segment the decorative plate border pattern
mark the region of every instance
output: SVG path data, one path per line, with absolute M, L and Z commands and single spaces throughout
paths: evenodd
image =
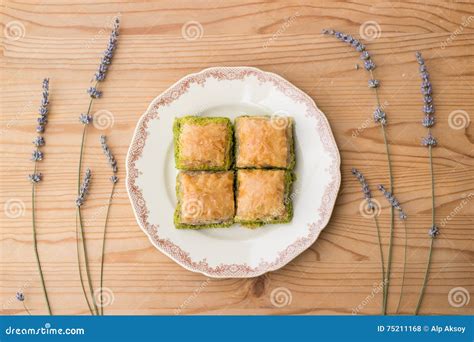
M 126 187 L 138 222 L 140 226 L 148 236 L 153 245 L 182 266 L 189 270 L 202 273 L 210 277 L 223 278 L 254 277 L 270 271 L 276 270 L 284 266 L 314 243 L 322 230 L 327 225 L 334 207 L 341 181 L 340 168 L 340 157 L 335 140 L 326 117 L 317 107 L 315 103 L 309 96 L 286 80 L 275 74 L 251 67 L 213 67 L 194 74 L 189 74 L 180 80 L 152 101 L 149 107 L 139 120 L 128 152 L 126 164 L 127 173 L 126 180 Z M 148 223 L 149 212 L 141 190 L 136 182 L 140 173 L 135 164 L 141 157 L 148 135 L 148 129 L 150 121 L 159 118 L 159 109 L 164 106 L 168 106 L 182 95 L 187 92 L 191 84 L 203 85 L 209 77 L 219 81 L 224 80 L 241 80 L 250 76 L 256 77 L 260 83 L 271 82 L 277 89 L 296 102 L 304 104 L 306 108 L 305 116 L 315 118 L 317 130 L 323 143 L 324 148 L 331 158 L 331 163 L 328 169 L 333 176 L 331 181 L 324 190 L 322 204 L 319 210 L 319 218 L 316 222 L 308 223 L 308 234 L 293 241 L 283 250 L 279 252 L 277 258 L 270 262 L 262 260 L 255 268 L 245 264 L 220 264 L 216 266 L 210 266 L 206 259 L 198 260 L 193 260 L 188 252 L 184 250 L 169 239 L 161 238 L 158 233 L 158 226 Z

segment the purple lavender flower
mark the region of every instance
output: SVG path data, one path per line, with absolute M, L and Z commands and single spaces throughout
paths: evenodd
M 382 125 L 386 125 L 387 121 L 385 112 L 383 111 L 381 107 L 378 106 L 375 110 L 373 114 L 374 120 L 377 123 L 381 123 Z
M 79 195 L 76 200 L 76 206 L 78 207 L 82 206 L 85 201 L 89 189 L 91 177 L 91 170 L 88 168 L 86 171 L 85 176 L 80 188 Z
M 365 178 L 361 172 L 355 168 L 352 168 L 351 173 L 357 178 L 361 185 L 364 196 L 368 204 L 368 208 L 372 210 L 376 208 L 372 200 L 372 195 L 369 187 L 367 182 L 366 182 Z
M 100 141 L 102 149 L 114 174 L 117 172 L 117 163 L 109 147 L 108 148 L 107 140 L 105 135 L 101 135 L 100 137 Z
M 406 213 L 403 210 L 399 202 L 393 194 L 385 189 L 383 185 L 379 185 L 378 188 L 383 194 L 386 199 L 387 199 L 391 206 L 399 211 L 399 218 L 404 221 L 407 217 Z
M 428 233 L 431 238 L 436 238 L 439 234 L 439 230 L 437 226 L 435 225 L 431 226 Z
M 91 98 L 100 98 L 102 95 L 102 91 L 99 90 L 95 87 L 89 87 L 87 91 Z
M 104 51 L 102 59 L 97 71 L 94 76 L 96 81 L 99 82 L 104 80 L 106 76 L 107 71 L 112 59 L 117 45 L 119 33 L 119 18 L 116 18 L 114 22 L 114 27 L 111 33 L 106 50 Z
M 45 145 L 45 141 L 43 136 L 38 136 L 33 140 L 33 143 L 36 147 L 40 147 Z
M 425 103 L 425 105 L 423 107 L 423 112 L 427 115 L 431 115 L 435 113 L 435 109 L 433 104 L 431 103 Z
M 87 125 L 91 123 L 93 119 L 91 115 L 86 114 L 82 113 L 79 118 L 79 120 L 82 124 Z
M 21 302 L 23 302 L 25 299 L 25 297 L 23 293 L 21 292 L 17 292 L 16 295 L 16 299 Z
M 29 180 L 33 183 L 39 183 L 42 179 L 42 174 L 40 173 L 33 173 L 28 176 Z
M 425 115 L 425 116 L 422 121 L 422 124 L 423 126 L 428 128 L 433 126 L 435 122 L 435 120 L 434 116 L 429 115 Z
M 114 175 L 110 177 L 110 181 L 113 183 L 117 183 L 118 181 L 118 177 L 115 175 Z
M 422 139 L 422 145 L 429 147 L 427 146 L 435 147 L 437 145 L 437 141 L 436 140 L 432 135 L 433 134 L 429 133 L 428 136 Z
M 375 63 L 370 59 L 364 61 L 364 66 L 367 71 L 370 71 L 375 69 L 376 67 Z
M 374 79 L 369 79 L 368 83 L 368 87 L 371 88 L 378 88 L 380 83 L 378 80 Z
M 39 161 L 43 160 L 43 153 L 39 150 L 37 149 L 33 151 L 32 156 L 32 161 Z

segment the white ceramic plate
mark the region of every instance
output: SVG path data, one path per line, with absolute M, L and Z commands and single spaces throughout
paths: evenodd
M 213 277 L 253 277 L 282 267 L 314 243 L 331 216 L 340 184 L 340 156 L 327 119 L 309 96 L 278 75 L 249 67 L 214 67 L 186 76 L 156 98 L 150 105 L 139 121 L 127 157 L 127 187 L 132 205 L 139 225 L 148 236 L 153 245 L 185 268 Z M 296 172 L 297 180 L 293 185 L 294 217 L 289 224 L 269 225 L 256 229 L 247 229 L 236 224 L 229 228 L 194 230 L 176 229 L 172 221 L 176 202 L 175 189 L 176 170 L 174 160 L 172 124 L 175 117 L 189 114 L 207 116 L 224 116 L 233 119 L 237 116 L 246 114 L 291 115 L 295 121 Z

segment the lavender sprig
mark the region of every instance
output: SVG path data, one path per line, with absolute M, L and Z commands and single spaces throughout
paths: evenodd
M 107 143 L 107 139 L 105 135 L 101 135 L 100 137 L 100 141 L 102 149 L 112 170 L 114 174 L 117 173 L 117 163 L 114 157 L 109 148 Z
M 386 278 L 385 270 L 383 253 L 381 237 L 380 230 L 377 217 L 376 207 L 372 200 L 372 195 L 368 184 L 365 178 L 361 172 L 355 168 L 352 168 L 351 172 L 357 179 L 361 185 L 365 200 L 367 201 L 369 210 L 373 211 L 371 216 L 374 218 L 377 233 L 379 248 L 381 265 L 382 281 L 382 287 L 383 295 L 385 294 L 386 288 L 385 284 Z M 382 301 L 382 311 L 383 315 L 386 312 L 385 303 L 386 302 Z
M 365 45 L 357 39 L 350 35 L 331 29 L 323 29 L 322 33 L 326 35 L 330 35 L 343 42 L 349 45 L 358 52 L 360 52 L 360 57 L 364 62 L 364 68 L 369 72 L 370 76 L 368 83 L 368 87 L 375 90 L 376 108 L 374 112 L 374 122 L 380 125 L 387 157 L 388 171 L 390 183 L 390 192 L 393 192 L 393 178 L 390 153 L 385 126 L 386 126 L 388 120 L 380 101 L 378 90 L 380 83 L 374 76 L 374 70 L 376 66 L 370 54 L 366 49 Z M 394 208 L 391 206 L 390 237 L 388 251 L 388 257 L 386 274 L 386 278 L 384 284 L 386 287 L 384 294 L 383 306 L 384 310 L 383 314 L 386 314 L 386 311 L 390 280 L 392 256 L 393 238 L 394 222 Z
M 393 208 L 399 211 L 399 218 L 402 220 L 406 220 L 407 216 L 400 205 L 399 201 L 397 199 L 391 192 L 387 191 L 383 185 L 378 185 L 378 189 L 382 192 L 384 196 L 388 201 Z
M 119 18 L 114 19 L 114 26 L 108 41 L 107 47 L 102 56 L 99 67 L 94 75 L 95 84 L 87 89 L 90 99 L 88 109 L 86 113 L 81 114 L 79 120 L 83 125 L 82 137 L 81 141 L 77 177 L 77 191 L 78 197 L 76 201 L 78 221 L 76 219 L 76 236 L 78 236 L 78 222 L 82 237 L 82 245 L 84 252 L 84 259 L 85 267 L 89 284 L 90 294 L 94 303 L 95 314 L 99 314 L 96 302 L 94 297 L 94 293 L 91 280 L 86 249 L 86 245 L 81 212 L 81 206 L 83 202 L 81 183 L 82 160 L 83 160 L 86 132 L 87 128 L 92 121 L 91 108 L 92 108 L 93 100 L 101 97 L 103 93 L 98 88 L 99 83 L 105 80 L 107 71 L 112 61 L 112 58 L 117 45 L 119 33 Z M 87 304 L 91 313 L 94 314 L 87 295 L 82 278 L 80 254 L 79 253 L 79 247 L 77 246 L 77 251 L 78 267 L 82 289 Z M 77 238 L 77 243 L 79 243 L 79 238 Z
M 106 213 L 105 217 L 103 234 L 102 245 L 101 261 L 100 278 L 100 297 L 102 297 L 103 285 L 104 255 L 105 257 L 105 246 L 107 226 L 109 215 L 109 213 L 114 193 L 116 184 L 118 181 L 118 176 L 116 175 L 118 171 L 117 166 L 117 162 L 109 147 L 107 143 L 107 139 L 105 135 L 100 135 L 100 143 L 103 151 L 108 163 L 112 170 L 113 175 L 109 178 L 112 183 L 112 186 L 106 209 Z M 101 305 L 100 314 L 103 315 L 103 307 Z
M 81 185 L 79 194 L 76 200 L 76 205 L 77 207 L 81 207 L 84 203 L 87 195 L 89 191 L 89 188 L 92 174 L 90 169 L 86 169 L 85 176 L 82 185 Z
M 431 129 L 435 123 L 434 112 L 435 114 L 435 108 L 433 102 L 432 86 L 425 62 L 420 52 L 416 52 L 415 56 L 419 66 L 420 75 L 422 82 L 421 89 L 424 104 L 423 109 L 424 117 L 421 124 L 428 129 L 428 135 L 422 139 L 422 145 L 428 147 L 428 152 L 431 178 L 432 202 L 432 223 L 428 233 L 430 237 L 430 244 L 427 263 L 423 283 L 420 292 L 418 301 L 415 310 L 415 315 L 417 315 L 419 311 L 423 298 L 428 278 L 431 262 L 434 240 L 439 234 L 439 230 L 435 223 L 435 185 L 432 156 L 432 149 L 437 145 L 437 141 L 431 133 Z
M 38 246 L 36 228 L 36 219 L 35 204 L 36 186 L 42 179 L 42 174 L 38 170 L 38 162 L 43 160 L 44 155 L 40 148 L 45 145 L 45 140 L 42 135 L 38 135 L 33 141 L 34 146 L 36 147 L 32 154 L 31 160 L 34 162 L 34 168 L 33 173 L 28 175 L 28 179 L 32 184 L 32 220 L 33 240 L 33 244 L 39 273 L 43 290 L 43 292 L 49 315 L 53 314 L 52 313 L 47 291 L 38 250 Z M 49 102 L 49 79 L 44 77 L 42 84 L 42 96 L 38 112 L 39 116 L 37 120 L 36 132 L 41 134 L 43 133 L 48 122 Z M 17 293 L 17 299 L 20 300 L 21 296 L 19 298 Z M 29 312 L 25 305 L 25 309 Z

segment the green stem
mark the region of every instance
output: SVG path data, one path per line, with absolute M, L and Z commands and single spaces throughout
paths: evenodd
M 382 245 L 380 230 L 376 214 L 374 211 L 374 219 L 377 232 L 378 240 L 380 255 L 381 266 L 382 276 L 382 285 L 383 297 L 384 299 L 385 291 L 385 272 L 384 261 Z M 382 301 L 382 314 L 386 314 L 385 313 L 386 310 L 384 301 Z
M 93 306 L 94 304 L 95 314 L 99 315 L 99 313 L 94 295 L 94 292 L 91 279 L 89 265 L 88 260 L 87 249 L 85 239 L 85 235 L 83 227 L 82 217 L 81 213 L 81 209 L 79 206 L 77 210 L 79 221 L 79 225 L 82 241 L 83 253 L 84 257 L 87 280 L 89 285 L 89 289 L 91 294 L 92 300 Z
M 387 263 L 386 278 L 384 284 L 386 288 L 384 292 L 384 305 L 385 310 L 384 315 L 386 312 L 388 297 L 390 282 L 391 269 L 392 259 L 393 235 L 394 227 L 394 209 L 391 205 L 390 212 L 391 217 L 390 224 L 389 242 L 388 251 L 388 258 Z M 389 145 L 387 140 L 387 136 L 384 124 L 380 123 L 381 128 L 387 157 L 390 184 L 390 192 L 394 195 L 393 184 L 393 177 Z M 378 106 L 381 107 L 380 101 L 377 88 L 375 88 L 376 100 Z M 369 72 L 373 80 L 374 76 L 372 71 Z
M 404 258 L 403 267 L 402 280 L 401 285 L 400 294 L 397 306 L 396 313 L 399 313 L 399 310 L 403 293 L 404 287 L 406 270 L 407 258 L 407 229 L 406 222 L 404 219 L 404 236 L 405 240 L 404 251 Z
M 50 316 L 52 313 L 47 292 L 40 260 L 38 249 L 37 237 L 36 228 L 35 202 L 35 184 L 33 181 L 32 188 L 32 220 L 33 240 L 34 248 L 37 264 L 38 269 L 40 276 L 43 292 L 47 306 L 48 312 Z M 34 173 L 36 173 L 37 169 L 37 164 L 35 160 Z
M 428 258 L 424 278 L 422 286 L 420 292 L 419 297 L 415 311 L 415 315 L 418 315 L 419 310 L 422 302 L 428 278 L 431 263 L 432 251 L 434 242 L 434 238 L 432 235 L 428 254 Z M 431 179 L 432 201 L 432 228 L 435 224 L 435 198 L 434 181 L 434 177 L 432 157 L 432 146 L 429 146 L 429 159 Z
M 77 257 L 79 274 L 82 290 L 87 304 L 90 311 L 91 315 L 94 315 L 94 313 L 91 306 L 87 295 L 86 292 L 82 275 L 81 265 L 79 247 L 79 237 L 78 226 L 77 222 L 78 218 L 77 209 L 76 212 L 76 245 Z
M 25 310 L 28 314 L 29 315 L 31 316 L 31 313 L 23 301 L 22 304 L 23 302 L 23 306 Z
M 102 244 L 101 262 L 100 277 L 100 298 L 102 302 L 103 282 L 104 259 L 105 244 L 106 234 L 106 230 L 109 216 L 109 212 L 114 192 L 116 183 L 113 183 L 109 199 L 108 200 L 104 225 Z M 103 305 L 101 305 L 101 315 L 103 315 Z

